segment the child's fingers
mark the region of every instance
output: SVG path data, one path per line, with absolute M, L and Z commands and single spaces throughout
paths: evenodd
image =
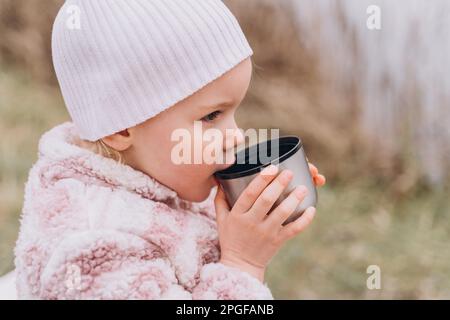
M 284 221 L 294 212 L 297 207 L 305 198 L 308 191 L 305 186 L 298 186 L 284 200 L 269 214 L 265 220 L 265 223 L 270 225 L 277 226 L 281 226 Z
M 319 175 L 313 177 L 314 184 L 319 187 L 323 186 L 324 184 L 325 186 L 326 180 L 325 176 L 324 176 L 320 174 L 317 174 Z
M 294 237 L 306 229 L 312 221 L 315 215 L 316 209 L 313 207 L 308 207 L 305 211 L 300 217 L 284 226 L 281 230 L 279 235 L 281 243 L 282 242 L 286 241 Z
M 216 215 L 216 219 L 218 224 L 220 224 L 226 216 L 230 210 L 229 207 L 225 194 L 222 189 L 222 188 L 219 184 L 217 187 L 217 192 L 214 200 Z
M 254 203 L 251 209 L 252 215 L 259 221 L 263 220 L 267 214 L 281 195 L 292 179 L 293 175 L 292 171 L 287 170 L 283 170 L 263 191 Z
M 310 171 L 312 176 L 315 177 L 317 175 L 318 175 L 319 172 L 316 166 L 310 163 L 308 163 Z
M 278 174 L 278 166 L 272 164 L 262 170 L 249 184 L 238 198 L 232 209 L 240 213 L 244 213 L 248 211 L 253 205 L 260 195 L 265 189 L 275 178 Z

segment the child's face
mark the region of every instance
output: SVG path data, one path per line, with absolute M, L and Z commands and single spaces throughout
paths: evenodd
M 107 143 L 118 150 L 122 151 L 126 163 L 134 168 L 143 172 L 176 191 L 181 198 L 190 201 L 203 201 L 209 194 L 212 187 L 216 185 L 213 174 L 217 171 L 230 166 L 235 157 L 228 158 L 228 164 L 220 163 L 207 164 L 204 160 L 199 164 L 194 164 L 194 152 L 201 154 L 206 146 L 211 146 L 212 141 L 204 141 L 198 144 L 194 143 L 194 121 L 201 122 L 203 132 L 211 127 L 221 131 L 222 136 L 221 143 L 221 151 L 225 160 L 225 154 L 233 155 L 233 147 L 244 142 L 244 138 L 239 130 L 235 121 L 235 113 L 246 93 L 250 83 L 252 72 L 251 58 L 244 61 L 215 81 L 209 84 L 196 93 L 154 117 L 136 126 L 102 139 Z M 175 164 L 172 158 L 172 149 L 181 143 L 181 138 L 171 139 L 172 133 L 177 129 L 182 129 L 190 134 L 192 145 L 191 154 L 192 164 Z M 235 130 L 235 138 L 226 135 L 226 130 Z

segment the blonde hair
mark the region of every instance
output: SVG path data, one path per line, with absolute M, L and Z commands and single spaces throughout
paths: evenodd
M 113 148 L 109 146 L 101 139 L 92 142 L 87 140 L 77 139 L 77 141 L 76 141 L 79 146 L 89 150 L 104 157 L 112 159 L 120 163 L 121 164 L 125 164 L 123 156 L 120 151 L 118 151 Z

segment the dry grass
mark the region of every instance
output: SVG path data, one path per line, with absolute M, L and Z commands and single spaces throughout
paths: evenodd
M 36 81 L 48 83 L 56 84 L 56 79 L 54 75 L 51 59 L 50 48 L 51 39 L 49 36 L 51 32 L 52 24 L 60 5 L 65 1 L 62 0 L 0 0 L 0 28 L 1 32 L 0 51 L 0 63 L 4 64 L 9 63 L 14 63 L 26 69 L 29 74 L 33 76 Z

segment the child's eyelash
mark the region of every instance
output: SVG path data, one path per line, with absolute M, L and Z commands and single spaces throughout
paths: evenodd
M 201 119 L 201 120 L 206 122 L 210 122 L 216 119 L 222 112 L 220 111 L 215 111 L 211 113 Z

